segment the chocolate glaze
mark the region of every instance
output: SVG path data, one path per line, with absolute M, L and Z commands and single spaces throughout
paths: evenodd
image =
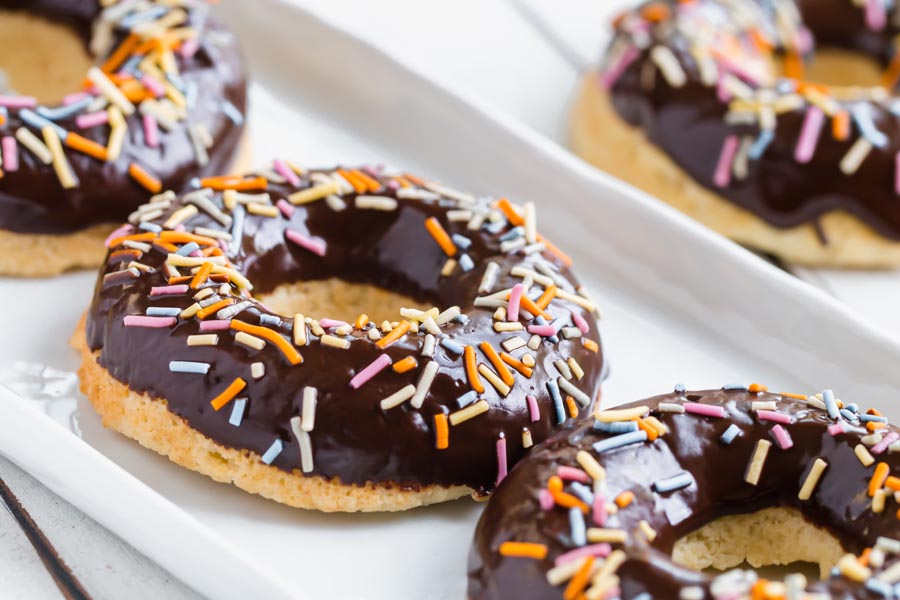
M 603 355 L 586 350 L 580 339 L 541 342 L 532 379 L 517 373 L 512 392 L 504 399 L 485 381 L 489 411 L 450 429 L 449 449 L 436 450 L 432 415 L 458 410 L 456 398 L 470 390 L 461 357 L 438 344 L 434 355 L 441 368 L 421 409 L 416 410 L 407 403 L 384 412 L 378 402 L 408 384 L 415 384 L 427 359 L 420 355 L 424 332 L 409 335 L 385 350 L 395 362 L 414 355 L 419 367 L 400 375 L 388 368 L 356 391 L 347 386 L 350 379 L 382 353 L 362 330 L 354 330 L 349 350 L 334 349 L 315 342 L 299 348 L 304 363 L 292 367 L 271 344 L 257 353 L 234 343 L 230 332 L 221 332 L 218 347 L 187 347 L 185 337 L 199 332 L 197 319 L 181 319 L 173 329 L 123 327 L 123 316 L 144 314 L 148 306 L 190 306 L 193 294 L 150 299 L 149 288 L 166 284 L 166 278 L 159 272 L 143 276 L 130 285 L 105 287 L 100 279 L 88 315 L 86 339 L 112 377 L 159 400 L 196 430 L 223 445 L 263 454 L 277 436 L 285 445 L 274 466 L 287 471 L 300 468 L 299 448 L 288 421 L 300 413 L 303 386 L 318 388 L 316 424 L 312 434 L 316 474 L 353 484 L 368 482 L 393 483 L 412 490 L 429 484 L 470 486 L 482 492 L 491 489 L 497 476 L 496 439 L 505 434 L 510 465 L 523 456 L 522 427 L 530 428 L 536 444 L 558 428 L 545 383 L 559 376 L 552 361 L 573 356 L 586 371 L 583 380 L 573 382 L 592 399 L 598 395 Z M 348 208 L 336 213 L 322 200 L 297 206 L 291 219 L 247 215 L 240 251 L 229 259 L 255 284 L 255 292 L 268 292 L 285 283 L 336 277 L 350 282 L 374 284 L 444 308 L 458 304 L 469 322 L 447 324 L 438 338 L 476 346 L 486 339 L 496 348 L 515 333 L 497 333 L 492 329 L 494 309 L 472 307 L 488 260 L 500 265 L 500 276 L 492 291 L 504 290 L 521 281 L 509 274 L 511 266 L 544 263 L 559 272 L 567 290 L 576 290 L 576 280 L 553 254 L 540 252 L 525 256 L 500 251 L 499 239 L 510 225 L 497 232 L 466 230 L 466 222 L 448 222 L 446 215 L 458 203 L 445 197 L 435 200 L 402 199 L 394 212 L 356 208 L 354 192 L 343 196 Z M 439 275 L 447 257 L 423 225 L 426 217 L 436 217 L 448 232 L 468 236 L 473 244 L 466 250 L 476 266 L 466 274 L 458 266 L 449 277 Z M 241 395 L 251 399 L 241 427 L 229 425 L 230 405 L 216 413 L 208 402 L 238 375 L 249 383 Z M 592 315 L 571 302 L 556 299 L 549 307 L 560 323 L 568 323 L 574 310 L 590 323 L 586 339 L 599 340 L 596 322 Z M 327 250 L 322 258 L 284 239 L 286 227 L 326 242 Z M 213 365 L 207 376 L 169 373 L 169 360 L 206 361 Z M 154 249 L 138 260 L 157 269 L 166 261 L 166 253 Z M 524 395 L 535 394 L 541 409 L 540 420 L 531 423 Z M 297 188 L 270 184 L 268 191 L 274 203 Z M 262 305 L 236 317 L 256 325 L 260 314 L 270 314 Z M 202 212 L 186 225 L 223 229 Z M 257 381 L 250 376 L 250 363 L 264 361 L 267 375 Z M 127 265 L 111 256 L 100 276 L 123 269 Z M 386 186 L 378 194 L 396 198 L 395 190 Z M 286 324 L 274 327 L 290 338 Z M 299 187 L 309 187 L 306 176 Z M 478 362 L 487 362 L 479 350 Z
M 115 162 L 104 162 L 67 148 L 65 153 L 81 185 L 69 190 L 63 189 L 51 165 L 44 165 L 31 152 L 19 146 L 19 171 L 5 173 L 0 182 L 0 228 L 20 233 L 64 233 L 76 231 L 99 223 L 120 222 L 148 198 L 149 193 L 127 174 L 129 165 L 135 161 L 159 178 L 165 189 L 183 190 L 192 177 L 227 172 L 236 154 L 243 127 L 234 123 L 222 110 L 223 101 L 229 101 L 244 115 L 246 106 L 246 77 L 244 63 L 235 37 L 211 14 L 209 5 L 198 2 L 189 12 L 188 25 L 199 30 L 200 50 L 191 58 L 177 57 L 182 79 L 187 86 L 197 86 L 196 102 L 185 121 L 178 122 L 170 132 L 160 128 L 158 149 L 145 145 L 141 114 L 137 113 L 128 118 L 128 133 L 121 156 Z M 100 16 L 101 8 L 97 0 L 15 0 L 3 4 L 2 9 L 26 10 L 70 25 L 88 42 L 94 21 Z M 201 123 L 208 128 L 214 142 L 209 152 L 209 164 L 201 167 L 196 158 L 187 125 Z M 80 130 L 73 117 L 56 122 L 60 126 L 105 146 L 108 138 L 108 125 Z M 0 136 L 12 135 L 23 124 L 16 110 L 10 110 L 10 118 L 0 129 Z M 124 39 L 124 33 L 118 32 L 117 41 Z
M 729 107 L 717 97 L 717 89 L 703 84 L 697 64 L 687 49 L 694 43 L 665 20 L 649 29 L 652 42 L 611 87 L 611 98 L 616 111 L 627 122 L 640 128 L 648 138 L 696 181 L 776 227 L 785 228 L 815 222 L 820 216 L 838 209 L 853 214 L 886 238 L 900 239 L 900 208 L 894 187 L 895 157 L 900 148 L 900 123 L 890 109 L 895 100 L 891 95 L 886 101 L 846 101 L 842 105 L 867 111 L 878 129 L 888 138 L 884 148 L 874 148 L 856 172 L 848 177 L 837 168 L 841 160 L 860 134 L 856 125 L 847 141 L 834 140 L 827 118 L 811 161 L 799 164 L 793 157 L 806 110 L 805 106 L 778 116 L 774 139 L 759 159 L 750 161 L 748 177 L 738 181 L 734 176 L 724 189 L 713 184 L 713 176 L 724 141 L 731 134 L 756 136 L 759 132 L 757 125 L 729 125 L 724 119 Z M 876 32 L 866 26 L 863 9 L 846 0 L 800 0 L 796 3 L 804 21 L 820 47 L 835 47 L 865 54 L 885 66 L 894 53 L 893 38 L 899 31 L 889 15 L 887 27 Z M 642 84 L 641 72 L 654 67 L 648 50 L 659 43 L 672 49 L 688 76 L 684 87 L 673 88 L 657 70 L 651 87 Z M 719 4 L 718 0 L 700 0 L 684 7 Z M 628 36 L 624 31 L 617 31 L 613 44 Z M 683 9 L 681 18 L 690 19 L 691 10 Z M 662 0 L 675 10 L 676 0 Z M 739 66 L 745 57 L 731 57 Z
M 853 453 L 861 434 L 851 432 L 832 437 L 826 428 L 834 422 L 824 411 L 797 400 L 770 393 L 714 390 L 661 395 L 626 406 L 646 405 L 670 430 L 652 443 L 640 443 L 597 455 L 591 444 L 609 436 L 587 423 L 559 433 L 536 449 L 514 469 L 493 496 L 478 525 L 468 564 L 469 581 L 468 594 L 471 599 L 531 598 L 562 598 L 562 587 L 551 587 L 545 578 L 556 557 L 573 548 L 567 511 L 563 509 L 542 510 L 536 497 L 559 466 L 579 466 L 575 458 L 577 450 L 588 450 L 607 471 L 607 499 L 629 489 L 635 494 L 634 502 L 618 512 L 619 526 L 632 534 L 623 548 L 628 557 L 619 570 L 621 597 L 627 599 L 646 591 L 655 599 L 677 598 L 683 586 L 702 586 L 708 595 L 711 576 L 675 565 L 671 559 L 672 546 L 682 537 L 721 516 L 746 513 L 773 506 L 796 508 L 812 523 L 833 532 L 848 552 L 858 553 L 874 545 L 878 536 L 900 537 L 900 525 L 890 504 L 881 515 L 872 512 L 866 489 L 874 467 L 864 467 Z M 757 420 L 750 411 L 752 401 L 777 400 L 778 412 L 792 415 L 794 422 L 786 427 L 795 445 L 783 451 L 773 441 L 757 487 L 744 482 L 745 469 L 759 439 L 771 439 L 772 422 Z M 808 592 L 826 592 L 834 598 L 878 598 L 882 597 L 838 575 L 809 585 Z M 724 419 L 687 414 L 659 413 L 658 403 L 687 401 L 723 406 L 727 412 Z M 550 548 L 546 560 L 501 556 L 497 548 L 507 540 L 544 543 Z M 829 464 L 809 502 L 799 501 L 797 495 L 813 460 L 820 457 Z M 662 495 L 651 490 L 652 482 L 688 471 L 695 481 L 689 487 Z M 659 534 L 652 543 L 636 533 L 640 520 L 646 520 Z M 741 432 L 729 446 L 718 438 L 733 423 Z M 875 458 L 888 464 L 896 474 L 898 456 L 885 452 Z M 898 558 L 888 556 L 886 568 Z

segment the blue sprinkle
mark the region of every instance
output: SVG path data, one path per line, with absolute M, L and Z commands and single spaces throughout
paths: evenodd
M 230 424 L 237 427 L 241 425 L 245 411 L 247 400 L 247 398 L 239 398 L 234 401 L 232 411 L 229 420 Z
M 281 325 L 281 320 L 278 316 L 269 314 L 261 314 L 259 317 L 260 325 L 277 326 Z
M 196 106 L 198 95 L 198 89 L 195 82 L 191 81 L 183 88 L 184 90 L 185 99 L 188 109 L 193 110 Z M 179 86 L 173 81 L 173 85 Z M 168 77 L 171 81 L 172 76 Z
M 557 419 L 557 423 L 560 424 L 566 420 L 566 415 L 561 395 L 559 390 L 558 383 L 554 380 L 546 382 L 546 386 L 549 392 L 555 408 Z
M 467 272 L 471 271 L 474 267 L 474 262 L 468 254 L 462 254 L 459 258 L 458 262 L 463 271 Z
M 736 424 L 731 424 L 720 437 L 721 441 L 726 444 L 730 444 L 740 433 L 740 429 Z
M 520 226 L 516 226 L 500 237 L 499 241 L 503 242 L 511 240 L 525 235 L 525 231 L 524 227 Z
M 489 224 L 484 227 L 489 233 L 496 234 L 503 230 L 506 226 L 506 221 L 500 220 Z
M 634 421 L 628 421 L 606 422 L 596 421 L 593 426 L 595 430 L 603 431 L 603 432 L 616 434 L 637 431 L 639 428 L 638 424 Z
M 21 109 L 19 112 L 19 117 L 27 124 L 36 129 L 40 130 L 47 126 L 52 127 L 57 133 L 61 140 L 65 140 L 68 134 L 66 130 L 44 117 L 28 109 Z
M 443 338 L 441 344 L 444 348 L 453 353 L 458 355 L 464 353 L 464 347 L 458 343 L 448 338 Z
M 270 464 L 279 456 L 283 449 L 283 443 L 280 439 L 276 439 L 269 448 L 263 455 L 261 459 L 265 464 Z
M 652 596 L 648 593 L 644 592 L 636 596 L 634 596 L 633 600 L 652 600 Z
M 890 584 L 876 578 L 870 577 L 865 584 L 866 589 L 887 598 L 889 597 L 893 597 L 893 591 Z
M 863 136 L 874 146 L 880 148 L 884 148 L 888 143 L 888 138 L 880 131 L 876 127 L 867 107 L 862 104 L 855 104 L 850 107 L 851 115 L 859 128 Z
M 209 363 L 189 361 L 169 361 L 169 368 L 171 372 L 202 374 L 208 374 L 210 367 Z
M 858 415 L 844 408 L 839 411 L 841 416 L 847 421 L 852 423 L 857 422 L 860 420 Z
M 571 482 L 570 486 L 573 493 L 588 505 L 592 505 L 594 500 L 594 495 L 591 489 L 586 485 L 576 481 L 577 482 Z
M 648 436 L 646 431 L 641 430 L 614 436 L 600 441 L 593 444 L 594 452 L 602 453 L 623 447 L 629 445 L 646 441 Z
M 8 116 L 9 116 L 8 110 L 6 107 L 0 106 L 0 115 L 4 120 L 8 120 Z
M 472 242 L 469 238 L 455 233 L 451 235 L 451 238 L 456 245 L 463 250 L 467 249 L 471 246 Z
M 675 393 L 682 393 L 686 392 L 686 388 L 684 384 L 681 383 L 677 383 L 674 388 Z
M 725 391 L 748 391 L 748 386 L 741 384 L 726 384 L 721 387 Z
M 132 13 L 126 16 L 119 21 L 119 26 L 125 29 L 130 29 L 140 24 L 150 22 L 156 20 L 168 12 L 168 8 L 164 6 L 156 6 L 136 13 Z
M 81 112 L 87 108 L 95 99 L 90 96 L 86 96 L 80 100 L 69 105 L 55 108 L 49 108 L 42 106 L 37 107 L 36 112 L 41 116 L 52 121 L 56 121 L 72 117 L 76 114 Z
M 184 256 L 189 256 L 191 253 L 200 249 L 200 245 L 192 241 L 182 246 L 176 253 L 177 255 Z
M 569 517 L 572 540 L 575 545 L 579 547 L 587 544 L 586 533 L 586 529 L 583 516 L 580 509 L 575 507 L 569 509 Z
M 222 105 L 222 111 L 234 124 L 239 126 L 244 123 L 244 117 L 240 110 L 235 105 L 229 101 L 225 100 Z
M 149 222 L 144 222 L 139 225 L 139 229 L 140 229 L 157 233 L 161 231 L 162 227 L 157 224 Z
M 235 208 L 233 212 L 233 221 L 231 233 L 232 237 L 231 245 L 229 246 L 230 254 L 235 255 L 240 250 L 243 237 L 243 232 L 245 216 L 245 210 L 243 206 L 239 204 Z
M 456 401 L 459 407 L 462 408 L 474 402 L 477 398 L 477 392 L 474 390 L 470 390 L 470 391 L 458 397 Z
M 858 419 L 862 422 L 874 422 L 887 423 L 888 419 L 884 416 L 868 414 L 863 413 L 856 415 Z
M 539 315 L 534 318 L 536 324 L 541 325 L 546 325 L 551 324 L 543 316 Z M 544 338 L 551 343 L 558 343 L 559 339 L 558 335 L 555 335 Z
M 463 314 L 459 314 L 454 320 L 459 323 L 463 324 L 467 324 L 469 321 L 469 317 Z
M 201 181 L 198 177 L 194 177 L 190 179 L 189 184 L 191 188 L 198 189 L 201 187 Z
M 753 143 L 748 150 L 748 158 L 751 160 L 755 160 L 759 159 L 774 139 L 774 132 L 770 130 L 763 130 L 758 137 Z
M 860 411 L 859 405 L 856 403 L 849 403 L 844 406 L 844 408 L 854 413 L 858 414 Z
M 174 307 L 157 307 L 151 306 L 146 309 L 145 314 L 148 316 L 177 316 L 181 313 L 181 309 Z
M 123 65 L 120 70 L 124 71 L 133 75 L 136 75 L 140 64 L 144 57 L 145 56 L 140 55 L 136 55 L 129 58 Z
M 653 483 L 653 489 L 659 494 L 675 491 L 690 486 L 693 481 L 693 477 L 687 472 L 682 472 L 677 475 L 661 480 L 659 480 Z
M 827 389 L 822 392 L 823 400 L 825 404 L 828 415 L 833 419 L 837 419 L 839 416 L 839 411 L 834 397 L 833 390 Z

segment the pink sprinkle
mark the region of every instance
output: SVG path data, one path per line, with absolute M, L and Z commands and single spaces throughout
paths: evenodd
M 795 150 L 794 159 L 800 163 L 806 163 L 810 161 L 816 148 L 824 120 L 824 112 L 816 106 L 810 106 L 806 112 Z
M 183 58 L 188 59 L 192 58 L 200 48 L 200 43 L 196 38 L 192 38 L 184 41 L 179 48 L 178 52 Z
M 181 232 L 186 231 L 186 227 L 182 224 L 179 224 L 174 227 L 175 232 L 176 231 L 177 231 Z
M 165 93 L 165 88 L 158 80 L 148 74 L 144 74 L 141 79 L 141 82 L 146 89 L 157 98 L 162 97 Z
M 604 542 L 583 546 L 557 556 L 554 563 L 557 566 L 585 556 L 592 555 L 602 557 L 606 557 L 611 553 L 612 549 L 609 543 Z
M 723 144 L 714 175 L 713 182 L 719 187 L 728 187 L 731 177 L 731 169 L 734 158 L 738 148 L 739 141 L 737 135 L 728 135 Z
M 9 172 L 13 172 L 17 171 L 19 166 L 18 155 L 18 147 L 15 137 L 9 136 L 3 136 L 2 141 L 3 169 Z
M 108 123 L 108 111 L 98 111 L 98 112 L 82 114 L 76 117 L 76 126 L 81 129 L 86 129 L 102 125 Z
M 386 354 L 382 354 L 358 373 L 351 379 L 349 384 L 352 388 L 357 389 L 370 380 L 381 371 L 392 364 L 392 359 Z
M 608 517 L 608 511 L 606 505 L 606 499 L 605 494 L 601 493 L 599 491 L 594 494 L 594 498 L 592 506 L 592 516 L 594 524 L 601 527 L 605 527 Z
M 90 96 L 84 92 L 76 92 L 65 96 L 62 100 L 62 105 L 67 106 L 74 104 L 83 100 Z
M 844 426 L 843 422 L 838 422 L 828 427 L 828 433 L 833 436 L 837 436 L 846 432 L 845 426 Z
M 546 489 L 541 489 L 539 492 L 539 503 L 542 510 L 547 511 L 551 510 L 555 505 L 555 503 L 551 493 Z
M 639 56 L 639 52 L 635 46 L 629 46 L 627 50 L 623 52 L 622 56 L 617 63 L 600 75 L 600 84 L 604 90 L 608 90 L 615 84 L 625 71 Z
M 870 452 L 873 454 L 880 454 L 887 450 L 889 446 L 895 442 L 900 439 L 900 435 L 896 432 L 890 432 L 882 438 L 882 440 L 870 448 Z
M 328 329 L 347 326 L 349 327 L 351 325 L 345 321 L 327 318 L 323 318 L 319 320 L 319 325 L 324 329 Z
M 564 480 L 575 481 L 582 483 L 587 483 L 590 479 L 586 472 L 581 469 L 567 466 L 560 466 L 557 470 L 557 476 Z
M 572 316 L 572 320 L 576 327 L 584 334 L 589 333 L 589 323 L 579 314 L 573 311 Z
M 732 95 L 729 89 L 724 85 L 725 80 L 724 74 L 721 74 L 717 81 L 717 99 L 722 103 L 726 104 L 730 102 L 732 98 Z
M 229 252 L 229 246 L 227 241 L 223 239 L 219 239 L 219 244 L 218 244 L 221 250 L 227 255 Z
M 521 298 L 524 292 L 524 286 L 520 283 L 514 285 L 511 291 L 507 309 L 507 321 L 512 322 L 518 321 Z
M 107 248 L 110 247 L 111 241 L 119 237 L 130 234 L 134 231 L 134 227 L 130 224 L 126 224 L 121 226 L 108 235 L 104 243 Z
M 793 418 L 789 415 L 768 410 L 760 410 L 756 412 L 758 418 L 763 421 L 770 421 L 783 424 L 789 424 L 793 423 Z
M 498 470 L 498 472 L 496 483 L 498 486 L 506 476 L 508 471 L 506 444 L 506 438 L 501 434 L 496 443 Z
M 697 403 L 693 402 L 687 402 L 683 404 L 683 406 L 686 412 L 703 416 L 722 418 L 725 416 L 725 409 L 721 406 Z
M 201 257 L 203 256 L 203 252 L 199 249 L 194 251 L 189 254 L 190 257 Z
M 287 239 L 308 250 L 320 256 L 324 256 L 326 252 L 326 246 L 324 242 L 310 238 L 294 230 L 289 229 L 284 232 Z
M 283 199 L 279 199 L 276 203 L 276 205 L 279 209 L 284 217 L 290 219 L 293 215 L 295 211 L 295 207 Z
M 123 322 L 124 326 L 131 327 L 163 328 L 175 325 L 177 321 L 176 317 L 158 317 L 138 315 L 129 315 L 124 317 Z
M 527 327 L 527 331 L 532 334 L 538 335 L 544 337 L 550 337 L 555 336 L 556 332 L 555 328 L 551 325 L 530 325 Z
M 148 113 L 143 115 L 143 126 L 145 138 L 145 144 L 151 148 L 159 148 L 159 132 L 157 119 L 151 114 Z
M 36 98 L 28 96 L 5 96 L 0 96 L 0 106 L 14 109 L 27 108 L 33 108 L 37 106 L 37 102 Z
M 151 288 L 150 292 L 150 296 L 170 295 L 187 293 L 190 287 L 186 284 L 177 284 L 179 285 L 156 286 Z
M 540 420 L 540 410 L 535 396 L 531 395 L 527 395 L 526 398 L 528 404 L 531 422 L 536 422 Z
M 232 320 L 228 319 L 220 320 L 214 319 L 212 320 L 205 320 L 200 322 L 200 331 L 206 332 L 209 331 L 218 331 L 230 329 Z
M 793 446 L 793 441 L 788 431 L 779 424 L 777 424 L 772 428 L 771 432 L 778 446 L 783 450 L 787 450 Z
M 290 185 L 296 187 L 300 185 L 300 177 L 281 159 L 275 159 L 273 162 L 275 172 L 287 179 Z
M 874 31 L 880 31 L 886 26 L 886 14 L 881 0 L 867 0 L 865 8 L 865 17 L 867 26 Z
M 895 157 L 895 193 L 900 195 L 900 152 L 898 152 Z

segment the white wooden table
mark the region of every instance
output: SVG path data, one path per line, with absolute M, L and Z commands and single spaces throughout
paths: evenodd
M 622 3 L 618 0 L 458 0 L 454 2 L 423 2 L 419 0 L 293 0 L 373 43 L 414 68 L 425 71 L 452 88 L 491 102 L 555 141 L 563 145 L 567 107 L 580 71 L 600 55 L 609 15 Z M 0 458 L 0 477 L 9 485 L 93 598 L 192 598 L 198 595 L 8 462 Z M 891 299 L 900 296 L 900 274 L 842 273 L 796 269 L 798 275 L 848 303 L 885 331 L 900 334 L 900 316 L 893 308 Z M 0 508 L 0 598 L 56 598 L 62 596 L 12 515 Z

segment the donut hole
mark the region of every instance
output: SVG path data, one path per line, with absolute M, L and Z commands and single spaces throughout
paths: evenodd
M 0 93 L 34 96 L 42 103 L 50 104 L 57 103 L 67 95 L 82 89 L 83 78 L 93 63 L 89 55 L 83 38 L 73 26 L 49 20 L 33 14 L 19 11 L 0 10 Z
M 361 314 L 366 314 L 372 322 L 380 323 L 386 320 L 392 322 L 401 319 L 400 308 L 415 308 L 426 311 L 431 306 L 404 295 L 369 284 L 352 283 L 336 278 L 298 282 L 282 285 L 271 292 L 257 295 L 258 299 L 270 309 L 282 315 L 301 313 L 312 318 L 320 318 L 324 317 L 352 322 Z
M 840 543 L 830 532 L 816 526 L 806 519 L 799 510 L 782 507 L 771 507 L 747 514 L 724 516 L 709 523 L 678 540 L 673 548 L 672 558 L 675 563 L 691 569 L 724 571 L 746 564 L 753 568 L 791 565 L 791 570 L 777 569 L 782 576 L 788 572 L 802 572 L 808 575 L 810 564 L 818 566 L 819 577 L 825 578 L 845 552 Z

